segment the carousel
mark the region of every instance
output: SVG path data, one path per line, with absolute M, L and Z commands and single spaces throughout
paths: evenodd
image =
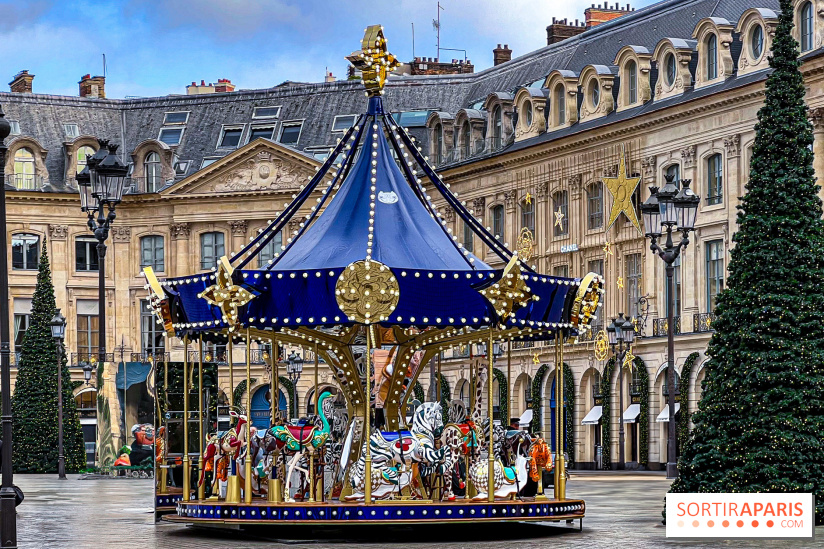
M 360 523 L 400 524 L 529 521 L 570 521 L 584 518 L 585 502 L 567 498 L 563 452 L 553 456 L 541 435 L 494 421 L 491 374 L 495 344 L 544 340 L 554 343 L 557 375 L 562 377 L 563 346 L 588 330 L 603 295 L 603 280 L 593 273 L 579 279 L 543 275 L 528 265 L 532 235 L 522 234 L 515 252 L 502 244 L 441 180 L 414 141 L 382 104 L 383 85 L 398 62 L 387 50 L 381 26 L 368 27 L 360 49 L 347 57 L 362 73 L 368 99 L 367 110 L 345 134 L 319 170 L 248 245 L 232 257 L 222 257 L 213 271 L 159 281 L 149 267 L 145 270 L 153 308 L 169 337 L 179 337 L 187 351 L 177 379 L 162 380 L 166 389 L 176 382 L 203 395 L 203 345 L 227 346 L 229 376 L 243 366 L 249 388 L 253 346 L 270 348 L 271 395 L 280 395 L 278 350 L 288 346 L 314 349 L 315 364 L 322 360 L 334 375 L 339 393 L 315 390 L 313 415 L 290 421 L 272 397 L 268 429 L 250 428 L 250 398 L 228 404 L 231 422 L 213 432 L 190 428 L 192 416 L 203 417 L 204 398 L 181 398 L 183 448 L 197 448 L 198 459 L 183 451 L 179 493 L 171 494 L 160 470 L 158 503 L 174 511 L 163 520 L 194 525 L 230 527 L 277 524 L 327 526 Z M 484 364 L 475 370 L 472 406 L 442 408 L 441 402 L 423 402 L 414 396 L 418 378 L 427 367 L 434 368 L 445 350 L 468 345 L 485 346 Z M 500 261 L 501 268 L 490 267 L 459 244 L 434 204 L 448 205 Z M 281 252 L 259 269 L 257 254 L 295 218 L 300 223 Z M 554 471 L 553 494 L 544 494 L 543 471 Z M 245 349 L 245 361 L 233 366 L 233 350 Z M 564 449 L 563 428 L 558 428 L 555 448 Z M 190 347 L 198 348 L 199 363 L 188 361 Z M 563 380 L 556 384 L 557 400 L 563 406 Z

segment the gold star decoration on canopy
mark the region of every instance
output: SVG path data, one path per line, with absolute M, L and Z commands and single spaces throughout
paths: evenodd
M 362 80 L 367 91 L 367 95 L 371 97 L 382 95 L 387 75 L 401 64 L 392 53 L 388 52 L 382 26 L 378 25 L 373 25 L 366 28 L 362 44 L 362 49 L 354 52 L 345 58 L 362 73 Z
M 554 221 L 555 226 L 562 227 L 564 217 L 565 217 L 561 207 L 559 206 L 557 211 L 554 212 L 555 218 L 555 223 Z
M 232 328 L 237 322 L 238 308 L 247 304 L 256 296 L 241 286 L 233 284 L 232 275 L 234 269 L 229 262 L 227 257 L 223 256 L 220 260 L 216 274 L 216 283 L 203 291 L 198 297 L 202 298 L 210 304 L 220 308 L 223 318 Z
M 638 219 L 631 198 L 641 181 L 641 177 L 629 177 L 627 173 L 625 150 L 622 146 L 619 162 L 619 167 L 617 177 L 604 177 L 603 180 L 613 198 L 613 203 L 606 229 L 609 230 L 622 212 L 626 215 L 627 219 L 635 226 L 639 233 L 642 233 Z

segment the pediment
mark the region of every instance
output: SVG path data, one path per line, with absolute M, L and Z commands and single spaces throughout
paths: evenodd
M 238 149 L 162 191 L 163 195 L 210 195 L 258 193 L 279 193 L 296 191 L 314 175 L 321 163 L 313 158 L 268 140 L 259 139 Z

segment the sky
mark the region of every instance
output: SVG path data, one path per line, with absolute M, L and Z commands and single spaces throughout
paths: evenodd
M 414 56 L 436 57 L 436 35 L 432 24 L 438 13 L 437 0 L 336 0 L 123 0 L 119 1 L 29 0 L 0 0 L 0 81 L 7 83 L 22 69 L 36 75 L 33 92 L 77 96 L 80 76 L 103 74 L 103 53 L 106 57 L 106 95 L 113 98 L 156 96 L 185 93 L 185 86 L 193 81 L 216 82 L 218 78 L 229 78 L 240 90 L 276 86 L 284 81 L 321 82 L 327 69 L 340 79 L 345 77 L 347 63 L 344 57 L 358 48 L 366 25 L 382 24 L 390 51 L 404 62 L 413 59 L 413 23 L 414 27 Z M 492 51 L 499 43 L 508 44 L 515 57 L 546 45 L 546 27 L 554 18 L 583 19 L 583 12 L 592 2 L 581 0 L 441 0 L 441 48 L 463 49 L 479 71 L 492 65 Z M 464 58 L 464 52 L 441 51 L 441 59 Z M 638 8 L 654 3 L 646 0 L 632 6 Z

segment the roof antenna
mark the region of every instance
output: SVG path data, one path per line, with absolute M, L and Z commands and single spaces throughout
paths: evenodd
M 105 79 L 107 71 L 106 57 L 105 53 L 102 54 L 103 60 L 103 75 Z

